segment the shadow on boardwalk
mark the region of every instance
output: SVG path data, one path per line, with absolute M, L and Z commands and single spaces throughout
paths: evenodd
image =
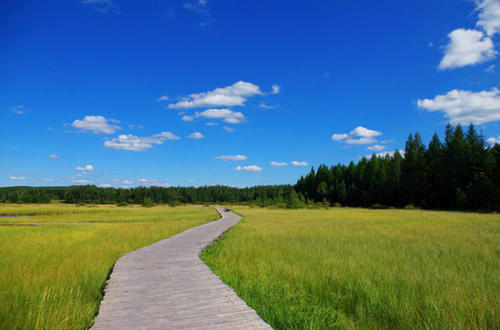
M 122 256 L 115 265 L 105 290 L 104 298 L 92 329 L 262 329 L 272 329 L 261 318 L 208 268 L 199 258 L 201 251 L 241 219 L 237 214 L 217 208 L 221 216 L 220 220 L 189 229 L 179 234 Z

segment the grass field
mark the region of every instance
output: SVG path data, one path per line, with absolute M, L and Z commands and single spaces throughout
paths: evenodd
M 487 214 L 421 211 L 417 210 L 375 210 L 340 208 L 325 210 L 282 210 L 238 207 L 234 209 L 245 218 L 231 229 L 217 242 L 204 251 L 202 257 L 208 265 L 272 326 L 277 329 L 387 328 L 410 329 L 500 329 L 499 311 L 500 301 L 500 215 Z
M 211 207 L 191 206 L 142 208 L 144 207 L 117 207 L 111 206 L 83 207 L 58 204 L 54 205 L 0 205 L 0 214 L 27 214 L 36 216 L 15 218 L 0 218 L 0 222 L 120 222 L 122 223 L 69 226 L 0 227 L 0 329 L 84 329 L 90 327 L 102 297 L 102 289 L 112 267 L 117 259 L 125 253 L 178 233 L 186 229 L 219 218 L 217 212 Z

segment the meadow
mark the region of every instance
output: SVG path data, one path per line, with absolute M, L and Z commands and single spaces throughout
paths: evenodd
M 243 216 L 242 221 L 204 251 L 202 257 L 212 270 L 244 300 L 259 313 L 262 318 L 276 329 L 394 328 L 402 329 L 499 329 L 500 325 L 498 306 L 500 306 L 500 214 L 489 214 L 412 210 L 377 210 L 346 208 L 307 210 L 289 210 L 235 207 L 234 211 Z
M 167 207 L 161 206 L 146 208 L 138 206 L 132 207 L 121 207 L 97 205 L 81 206 L 60 204 L 30 205 L 0 204 L 0 215 L 25 215 L 17 218 L 0 218 L 0 223 L 49 222 L 92 222 L 96 224 L 69 226 L 65 225 L 31 226 L 0 226 L 0 329 L 86 329 L 91 325 L 99 307 L 105 282 L 116 260 L 125 253 L 173 235 L 192 227 L 220 218 L 213 207 L 191 206 Z

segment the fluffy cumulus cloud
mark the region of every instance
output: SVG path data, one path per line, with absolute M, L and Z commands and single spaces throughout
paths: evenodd
M 279 94 L 281 90 L 281 87 L 278 85 L 274 84 L 273 86 L 272 84 L 272 94 Z
M 231 109 L 208 109 L 200 113 L 196 113 L 196 117 L 201 117 L 211 119 L 218 119 L 222 120 L 227 123 L 233 124 L 237 124 L 245 121 L 246 118 L 243 113 L 230 110 Z
M 255 165 L 250 165 L 246 166 L 238 166 L 234 169 L 237 171 L 242 171 L 255 172 L 259 172 L 263 170 L 262 168 Z
M 194 132 L 189 135 L 188 134 L 188 138 L 197 139 L 202 139 L 206 137 L 201 133 L 199 132 Z
M 154 144 L 163 144 L 164 141 L 169 140 L 179 140 L 179 137 L 170 132 L 164 132 L 147 137 L 141 137 L 133 135 L 120 135 L 110 140 L 104 142 L 105 147 L 118 150 L 139 151 L 143 151 L 152 148 Z
M 247 156 L 242 155 L 238 154 L 239 155 L 223 155 L 214 157 L 214 159 L 220 159 L 226 161 L 243 161 L 247 159 Z
M 242 81 L 238 81 L 233 85 L 221 88 L 217 88 L 211 91 L 207 92 L 191 94 L 180 101 L 176 103 L 172 103 L 168 107 L 172 109 L 184 109 L 193 108 L 212 107 L 235 106 L 242 106 L 248 98 L 257 95 L 261 95 L 260 87 L 254 84 Z
M 60 157 L 58 155 L 54 154 L 50 154 L 48 157 L 48 158 L 53 159 L 59 159 Z
M 500 134 L 499 136 L 495 138 L 496 137 L 492 137 L 488 138 L 486 142 L 492 145 L 496 144 L 500 144 Z
M 108 188 L 112 187 L 112 185 L 108 183 L 102 183 L 104 184 L 99 184 L 98 187 L 104 188 Z
M 170 99 L 167 97 L 169 96 L 163 95 L 159 97 L 155 100 L 158 102 L 164 102 Z
M 16 180 L 21 181 L 26 180 L 26 177 L 24 176 L 10 176 L 10 180 Z
M 445 48 L 445 53 L 439 65 L 440 70 L 451 69 L 481 63 L 493 59 L 497 54 L 494 48 L 493 42 L 491 38 L 484 36 L 484 32 L 471 29 L 456 29 L 449 34 L 450 42 Z
M 418 107 L 429 111 L 442 111 L 449 120 L 451 124 L 481 124 L 500 120 L 500 91 L 495 88 L 490 91 L 484 91 L 476 92 L 461 90 L 452 90 L 445 94 L 436 96 L 432 99 L 417 100 Z
M 281 167 L 288 166 L 288 163 L 286 162 L 282 162 L 272 161 L 271 160 L 270 165 L 276 167 Z
M 481 28 L 486 31 L 487 35 L 492 36 L 495 34 L 500 32 L 500 1 L 496 0 L 483 0 L 481 1 L 477 1 L 477 11 L 479 12 L 477 26 Z
M 353 130 L 349 133 L 333 134 L 331 138 L 335 141 L 341 141 L 347 144 L 359 145 L 366 144 L 372 144 L 378 141 L 374 138 L 383 134 L 378 131 L 368 129 L 362 126 L 358 126 Z
M 104 117 L 99 115 L 95 116 L 91 115 L 92 116 L 86 116 L 82 119 L 73 121 L 72 127 L 76 128 L 81 131 L 87 132 L 91 132 L 97 134 L 113 134 L 117 130 L 121 128 L 117 125 L 113 125 L 110 123 L 119 123 L 119 121 L 111 119 L 107 119 Z
M 293 161 L 290 163 L 294 166 L 296 166 L 303 167 L 308 166 L 308 163 L 304 161 Z
M 84 166 L 77 166 L 75 169 L 78 171 L 87 171 L 85 172 L 93 171 L 94 169 L 93 165 L 86 165 Z

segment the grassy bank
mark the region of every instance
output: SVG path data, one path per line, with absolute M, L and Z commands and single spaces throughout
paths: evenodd
M 218 218 L 216 211 L 212 207 L 186 206 L 176 208 L 162 207 L 145 208 L 139 207 L 118 208 L 113 206 L 85 207 L 78 207 L 70 205 L 0 205 L 0 214 L 34 214 L 34 217 L 8 218 L 1 218 L 0 222 L 100 222 L 120 221 L 125 223 L 70 226 L 17 227 L 0 227 L 0 329 L 84 329 L 91 325 L 102 296 L 102 289 L 113 265 L 118 258 L 125 253 L 178 233 L 186 229 Z
M 412 210 L 372 210 L 343 208 L 324 210 L 283 210 L 237 207 L 236 211 L 245 218 L 215 244 L 208 248 L 202 256 L 209 266 L 270 324 L 277 329 L 386 328 L 414 329 L 419 328 L 459 329 L 472 328 L 500 328 L 498 306 L 500 306 L 500 215 Z

